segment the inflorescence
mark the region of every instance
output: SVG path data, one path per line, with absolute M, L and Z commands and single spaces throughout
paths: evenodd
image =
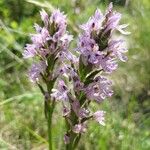
M 118 59 L 124 62 L 128 59 L 125 54 L 127 50 L 124 40 L 115 38 L 114 34 L 116 31 L 126 35 L 130 33 L 123 30 L 128 26 L 126 24 L 120 25 L 119 24 L 121 18 L 121 14 L 113 10 L 113 6 L 111 2 L 104 15 L 98 8 L 95 12 L 93 16 L 89 18 L 88 22 L 80 26 L 82 32 L 79 36 L 77 42 L 77 47 L 74 49 L 76 54 L 75 56 L 69 49 L 70 42 L 73 40 L 73 36 L 69 34 L 66 29 L 67 25 L 66 16 L 58 10 L 55 10 L 50 17 L 43 9 L 40 13 L 43 23 L 43 27 L 42 27 L 35 23 L 36 34 L 32 34 L 31 37 L 32 44 L 27 44 L 23 54 L 24 58 L 34 57 L 35 62 L 29 71 L 29 77 L 31 81 L 37 83 L 47 100 L 58 102 L 62 102 L 63 110 L 63 116 L 65 119 L 67 126 L 67 130 L 64 139 L 66 144 L 72 143 L 75 146 L 79 139 L 81 134 L 87 131 L 87 122 L 92 119 L 104 126 L 105 124 L 105 111 L 99 110 L 92 113 L 89 107 L 90 103 L 94 101 L 98 103 L 113 95 L 112 84 L 108 77 L 118 66 Z M 47 89 L 43 88 L 46 83 Z

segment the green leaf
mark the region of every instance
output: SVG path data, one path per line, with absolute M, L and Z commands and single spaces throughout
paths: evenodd
M 83 81 L 85 80 L 86 75 L 90 73 L 92 69 L 92 64 L 84 65 L 83 60 L 82 62 L 82 57 L 84 56 L 80 55 L 79 62 L 79 72 L 80 80 Z
M 96 75 L 102 71 L 102 69 L 98 70 L 96 70 L 89 74 L 86 78 L 84 84 L 86 85 L 92 82 Z

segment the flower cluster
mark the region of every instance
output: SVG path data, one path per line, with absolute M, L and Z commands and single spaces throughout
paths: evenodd
M 94 112 L 90 111 L 90 103 L 94 101 L 100 103 L 105 99 L 113 95 L 112 82 L 106 77 L 112 72 L 117 69 L 118 65 L 118 60 L 125 62 L 127 59 L 125 52 L 128 52 L 122 39 L 116 40 L 113 35 L 117 31 L 123 34 L 128 34 L 130 33 L 123 30 L 128 25 L 119 25 L 121 14 L 113 10 L 113 6 L 111 2 L 109 6 L 104 14 L 98 9 L 96 10 L 94 15 L 89 18 L 88 22 L 79 27 L 84 31 L 79 36 L 76 50 L 79 54 L 78 58 L 69 51 L 68 52 L 70 42 L 73 38 L 66 30 L 66 16 L 58 10 L 55 10 L 49 18 L 48 14 L 44 11 L 45 10 L 41 11 L 41 18 L 43 22 L 44 26 L 42 27 L 36 24 L 35 27 L 37 33 L 32 35 L 31 36 L 32 44 L 26 44 L 25 50 L 23 54 L 24 58 L 34 57 L 38 57 L 39 62 L 33 65 L 29 72 L 29 76 L 32 81 L 38 82 L 39 87 L 43 90 L 42 85 L 39 85 L 38 79 L 39 80 L 41 76 L 43 80 L 46 83 L 48 91 L 47 94 L 51 100 L 60 101 L 62 102 L 63 110 L 63 117 L 65 118 L 67 129 L 65 136 L 64 135 L 65 144 L 68 145 L 68 149 L 75 148 L 79 140 L 82 133 L 86 132 L 87 128 L 87 122 L 92 119 L 104 126 L 105 124 L 105 111 L 101 110 Z
M 42 27 L 37 24 L 36 23 L 35 26 L 36 34 L 31 34 L 31 38 L 32 44 L 27 44 L 24 51 L 23 56 L 24 58 L 37 57 L 39 61 L 32 65 L 31 69 L 29 71 L 29 76 L 31 80 L 31 81 L 36 82 L 38 81 L 41 75 L 41 74 L 45 74 L 46 70 L 49 71 L 48 73 L 47 71 L 47 76 L 51 76 L 51 78 L 57 77 L 56 76 L 56 74 L 51 74 L 50 75 L 50 70 L 54 69 L 54 65 L 57 60 L 59 63 L 64 61 L 64 59 L 66 60 L 73 61 L 71 62 L 76 61 L 76 57 L 71 54 L 68 50 L 69 44 L 72 40 L 73 38 L 71 34 L 70 36 L 66 30 L 67 25 L 66 16 L 59 10 L 55 10 L 50 17 L 43 9 L 40 13 L 42 21 L 43 21 L 43 27 Z M 59 70 L 59 68 L 55 68 L 57 70 Z M 56 72 L 58 71 L 53 71 Z
M 67 135 L 67 141 L 64 142 L 68 144 L 68 138 L 72 139 L 72 131 L 76 134 L 80 134 L 86 131 L 87 125 L 87 121 L 92 118 L 96 121 L 102 125 L 105 125 L 104 120 L 105 111 L 98 111 L 93 113 L 89 110 L 89 106 L 90 102 L 94 100 L 99 103 L 108 97 L 111 97 L 113 93 L 112 88 L 111 90 L 112 83 L 105 75 L 112 73 L 113 71 L 117 69 L 118 65 L 117 63 L 118 59 L 124 62 L 128 59 L 127 58 L 124 53 L 128 51 L 126 50 L 123 39 L 117 40 L 114 39 L 113 34 L 116 30 L 124 34 L 128 34 L 130 33 L 122 30 L 128 25 L 119 25 L 120 20 L 121 18 L 121 14 L 117 12 L 113 11 L 112 3 L 110 3 L 109 7 L 103 15 L 98 8 L 94 15 L 89 19 L 87 23 L 80 26 L 83 31 L 79 38 L 77 45 L 79 46 L 76 49 L 80 55 L 79 62 L 74 66 L 67 72 L 70 76 L 73 87 L 69 88 L 69 86 L 62 84 L 58 84 L 58 89 L 62 89 L 58 92 L 58 91 L 52 94 L 56 99 L 60 99 L 59 92 L 64 94 L 61 94 L 61 100 L 68 100 L 68 103 L 70 103 L 70 107 L 68 107 L 66 112 L 66 105 L 64 110 L 65 110 L 64 114 L 65 119 L 70 126 L 65 136 Z
M 129 32 L 126 32 L 122 30 L 128 25 L 119 25 L 119 22 L 121 18 L 121 14 L 117 12 L 113 11 L 113 7 L 111 2 L 109 6 L 109 7 L 105 14 L 102 14 L 98 8 L 95 13 L 89 20 L 86 24 L 82 25 L 81 24 L 81 28 L 84 32 L 80 35 L 77 50 L 81 53 L 82 57 L 82 60 L 86 66 L 87 65 L 91 64 L 94 68 L 100 68 L 107 72 L 111 73 L 113 71 L 117 69 L 117 58 L 118 58 L 122 61 L 127 61 L 127 57 L 123 54 L 128 50 L 125 48 L 124 41 L 122 40 L 115 40 L 112 38 L 112 34 L 117 30 L 124 34 L 129 34 Z

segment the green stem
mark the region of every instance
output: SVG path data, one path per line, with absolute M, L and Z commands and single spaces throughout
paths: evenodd
M 74 146 L 72 145 L 74 145 L 74 141 L 76 136 L 75 132 L 74 134 L 73 131 L 70 131 L 70 143 L 66 145 L 66 150 L 74 150 Z
M 75 149 L 77 147 L 81 137 L 81 134 L 79 134 L 75 137 L 74 142 L 73 149 Z
M 66 150 L 75 150 L 77 147 L 81 137 L 81 134 L 76 134 L 72 132 L 71 131 L 70 143 L 66 145 Z
M 52 114 L 49 110 L 48 112 L 48 138 L 49 146 L 49 150 L 52 150 L 52 133 L 51 129 L 52 119 Z
M 47 118 L 48 132 L 48 136 L 49 150 L 52 150 L 53 149 L 52 140 L 52 116 L 54 108 L 54 100 L 51 105 L 50 103 L 49 105 L 48 101 L 46 104 L 47 110 L 46 109 L 47 113 Z

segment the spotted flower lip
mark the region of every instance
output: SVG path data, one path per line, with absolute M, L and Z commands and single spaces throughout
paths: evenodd
M 46 63 L 42 61 L 41 62 L 33 64 L 28 73 L 29 75 L 30 80 L 31 82 L 35 82 L 39 80 L 40 74 L 44 72 L 42 71 L 44 71 L 46 67 Z
M 100 76 L 98 77 L 94 80 L 96 81 L 88 85 L 88 87 L 86 89 L 86 94 L 88 99 L 93 100 L 97 100 L 95 101 L 100 102 L 102 101 L 107 97 L 111 97 L 113 93 L 113 91 L 111 89 L 111 85 L 112 85 L 111 81 L 110 81 L 105 77 Z
M 82 133 L 86 132 L 87 129 L 86 124 L 82 123 L 84 124 L 76 124 L 73 128 L 73 132 L 78 133 Z
M 115 30 L 117 27 L 121 18 L 121 14 L 119 13 L 113 12 L 109 14 L 108 14 L 107 18 L 108 16 L 108 18 L 104 27 L 104 33 L 102 34 L 106 34 L 108 31 Z
M 105 57 L 105 55 L 98 55 L 97 58 L 98 61 L 97 62 L 95 65 L 96 68 L 100 68 L 104 70 L 106 73 L 111 73 L 118 68 L 118 65 L 115 59 L 111 57 Z
M 124 53 L 126 53 L 128 51 L 125 45 L 125 42 L 122 40 L 113 40 L 109 42 L 111 43 L 108 44 L 108 51 L 110 51 L 111 55 L 115 56 L 116 57 L 122 61 L 125 62 L 127 61 L 127 55 L 126 57 Z
M 51 97 L 57 99 L 55 100 L 66 101 L 68 100 L 68 90 L 66 85 L 64 81 L 63 80 L 59 80 L 58 85 L 58 89 L 52 89 L 52 92 Z
M 102 22 L 104 18 L 103 19 L 103 15 L 99 9 L 98 8 L 95 12 L 95 14 L 91 17 L 89 19 L 87 23 L 80 26 L 81 30 L 82 29 L 87 33 L 91 33 L 93 31 L 99 31 L 101 28 Z
M 31 34 L 31 39 L 33 43 L 35 46 L 35 47 L 39 48 L 43 47 L 46 43 L 48 38 L 49 38 L 50 34 L 49 36 L 49 32 L 44 26 L 41 30 L 41 32 L 36 34 Z
M 37 33 L 41 33 L 42 29 L 42 27 L 41 27 L 36 23 L 35 22 L 34 27 Z
M 59 26 L 63 25 L 61 24 L 66 25 L 67 21 L 66 20 L 66 15 L 64 15 L 64 12 L 60 12 L 60 10 L 59 9 L 55 9 L 50 17 L 50 22 L 53 23 L 54 22 Z
M 36 53 L 36 49 L 35 45 L 31 44 L 26 44 L 26 46 L 23 54 L 23 58 L 27 58 L 34 57 L 35 56 L 37 52 Z
M 106 112 L 104 111 L 98 111 L 94 113 L 93 116 L 96 121 L 100 124 L 104 126 L 105 126 L 105 117 L 104 117 Z

